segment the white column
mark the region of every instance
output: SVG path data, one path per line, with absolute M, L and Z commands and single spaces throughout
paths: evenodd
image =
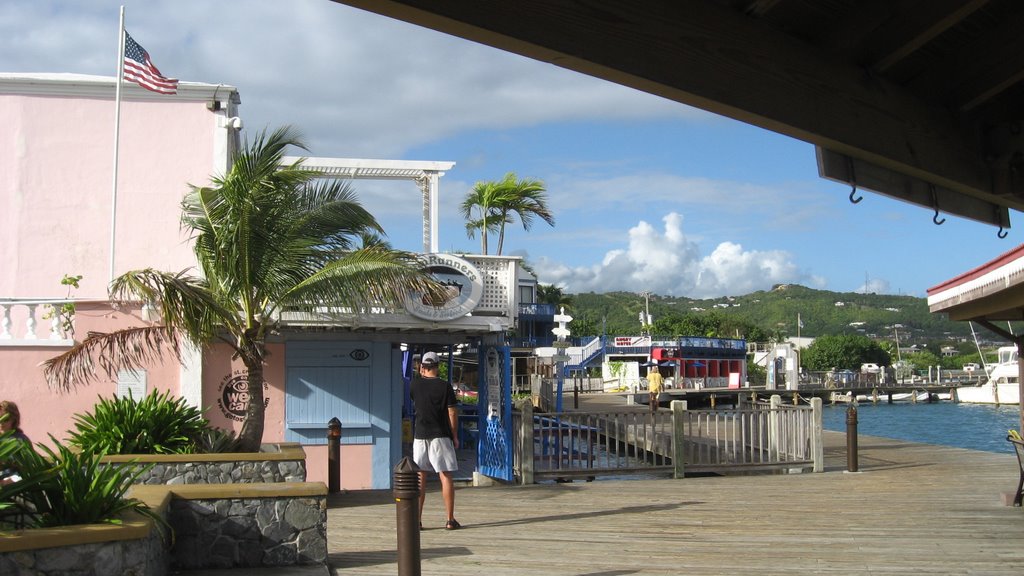
M 429 195 L 430 217 L 430 253 L 437 253 L 439 249 L 438 224 L 439 216 L 439 179 L 440 173 L 436 172 L 430 172 L 428 176 L 429 180 Z
M 431 250 L 433 237 L 432 202 L 431 184 L 429 178 L 424 176 L 417 179 L 416 182 L 421 191 L 422 201 L 422 249 L 424 253 L 432 253 L 436 251 Z
M 203 410 L 202 383 L 202 351 L 187 342 L 181 342 L 181 366 L 179 374 L 179 394 L 188 404 Z

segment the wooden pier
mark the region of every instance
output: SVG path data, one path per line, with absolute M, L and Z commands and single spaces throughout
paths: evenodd
M 762 388 L 746 388 L 734 389 L 726 388 L 674 389 L 664 390 L 660 396 L 660 405 L 665 406 L 672 400 L 686 400 L 689 408 L 725 406 L 735 406 L 741 402 L 750 402 L 753 397 L 765 401 L 770 395 L 778 395 L 790 403 L 814 397 L 821 398 L 826 405 L 832 401 L 833 396 L 858 395 L 873 397 L 875 402 L 891 402 L 893 395 L 917 392 L 928 392 L 930 400 L 924 401 L 934 401 L 939 394 L 949 393 L 962 384 L 954 382 L 943 383 L 892 384 L 884 386 L 870 386 L 804 387 L 797 390 L 766 390 Z M 647 404 L 647 392 L 638 392 L 633 394 L 635 401 Z M 619 393 L 628 398 L 631 393 Z
M 442 502 L 437 484 L 429 486 L 421 543 L 423 575 L 540 575 L 813 574 L 976 574 L 1018 576 L 1024 573 L 1024 509 L 1003 505 L 1004 494 L 1015 490 L 1019 471 L 1013 453 L 998 454 L 859 436 L 859 473 L 848 473 L 844 433 L 825 432 L 826 471 L 822 473 L 777 474 L 671 479 L 607 480 L 526 486 L 460 487 L 456 495 L 456 515 L 465 528 L 445 532 Z M 342 493 L 331 497 L 328 518 L 329 557 L 334 574 L 391 575 L 397 574 L 395 504 L 390 491 Z

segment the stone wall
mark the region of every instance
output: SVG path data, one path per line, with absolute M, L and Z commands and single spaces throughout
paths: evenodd
M 302 498 L 287 498 L 199 500 L 174 499 L 170 506 L 169 521 L 175 528 L 177 539 L 171 554 L 171 568 L 178 569 L 280 566 L 300 564 L 325 564 L 327 556 L 326 523 L 326 497 L 306 497 Z
M 298 443 L 281 443 L 277 444 L 264 444 L 259 453 L 139 455 L 116 455 L 104 457 L 104 462 L 116 465 L 127 465 L 134 460 L 142 465 L 153 464 L 153 468 L 139 477 L 136 483 L 150 485 L 220 484 L 295 482 L 306 482 L 305 452 Z
M 306 477 L 305 460 L 296 461 L 245 461 L 159 463 L 138 478 L 137 483 L 150 485 L 159 484 L 173 485 L 182 484 L 270 483 L 277 482 L 304 482 Z
M 146 535 L 141 538 L 116 539 L 60 545 L 64 540 L 58 532 L 95 528 L 94 526 L 31 531 L 44 533 L 36 536 L 44 540 L 50 532 L 55 546 L 6 551 L 0 551 L 0 574 L 7 576 L 80 576 L 84 575 L 167 576 L 170 558 L 165 540 L 158 530 L 146 528 Z M 109 525 L 111 535 L 120 531 Z
M 133 485 L 128 496 L 140 499 L 165 518 L 175 533 L 174 545 L 164 540 L 152 521 L 139 517 L 117 524 L 71 526 L 49 529 L 34 529 L 5 533 L 0 538 L 0 575 L 65 576 L 166 576 L 171 569 L 244 568 L 306 564 L 327 565 L 327 487 L 322 483 L 288 482 L 284 483 L 146 485 Z

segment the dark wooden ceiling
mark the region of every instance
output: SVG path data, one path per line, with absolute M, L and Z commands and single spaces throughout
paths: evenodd
M 820 175 L 851 185 L 851 199 L 859 198 L 861 189 L 873 190 L 946 213 L 1009 228 L 1009 209 L 1024 211 L 1024 0 L 334 0 L 628 86 L 810 142 L 817 147 Z

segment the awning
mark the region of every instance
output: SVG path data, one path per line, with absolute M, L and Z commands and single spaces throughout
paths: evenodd
M 1016 335 L 993 322 L 1024 320 L 1024 245 L 1020 245 L 992 260 L 928 290 L 928 302 L 930 313 L 946 313 L 951 320 L 972 321 L 1015 343 L 1019 351 L 1024 349 L 1024 335 Z M 1020 429 L 1024 432 L 1024 362 L 1019 362 Z

